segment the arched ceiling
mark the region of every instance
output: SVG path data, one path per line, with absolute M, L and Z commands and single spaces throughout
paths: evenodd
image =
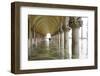
M 62 20 L 63 22 L 63 17 L 61 16 L 47 16 L 39 15 L 41 16 L 35 15 L 31 15 L 27 16 L 29 17 L 29 25 L 32 27 L 30 28 L 34 30 L 35 28 L 35 32 L 37 32 L 43 35 L 47 35 L 45 34 L 50 33 L 52 35 L 56 33 L 59 29 L 59 25 L 60 27 Z

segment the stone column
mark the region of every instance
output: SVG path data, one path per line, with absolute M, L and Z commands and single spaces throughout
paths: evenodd
M 72 28 L 72 58 L 79 58 L 79 29 L 81 28 Z
M 59 59 L 61 57 L 61 53 L 60 46 L 60 32 L 58 32 L 58 47 Z
M 60 49 L 61 55 L 61 59 L 64 59 L 64 32 L 62 28 L 62 24 L 61 23 L 60 32 Z
M 35 33 L 35 47 L 39 46 L 38 45 L 37 41 L 38 39 L 38 33 Z
M 35 25 L 33 28 L 33 33 L 34 37 L 33 35 L 34 39 L 34 46 L 37 47 L 37 33 L 35 31 Z
M 63 28 L 64 32 L 64 50 L 65 58 L 69 58 L 69 31 L 71 28 L 69 26 L 69 17 L 65 17 L 64 22 Z
M 82 21 L 80 17 L 70 17 L 69 25 L 72 29 L 72 58 L 74 59 L 78 59 L 79 57 L 79 53 L 80 55 L 79 50 L 79 31 L 82 24 Z
M 28 48 L 29 46 L 28 52 L 29 57 L 31 54 L 32 48 L 33 50 L 32 43 L 32 32 L 33 31 L 29 30 L 29 39 L 28 42 L 29 40 Z
M 28 42 L 29 40 L 28 44 L 29 42 L 28 47 L 29 47 L 28 50 L 28 57 L 30 60 L 32 49 L 32 24 L 31 19 L 32 18 L 28 17 L 28 30 L 29 34 L 28 32 L 29 36 L 29 39 Z
M 29 49 L 32 50 L 32 27 L 31 29 L 32 25 L 30 20 L 31 20 L 29 17 Z
M 61 32 L 60 35 L 60 48 L 64 48 L 64 32 Z

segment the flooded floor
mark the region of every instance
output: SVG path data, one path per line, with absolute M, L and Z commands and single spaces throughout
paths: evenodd
M 58 47 L 56 43 L 52 43 L 51 41 L 49 47 L 46 46 L 44 42 L 40 42 L 42 43 L 37 46 L 33 45 L 34 46 L 30 49 L 29 47 L 29 54 L 28 52 L 29 56 L 28 54 L 28 60 L 51 60 L 55 59 L 53 60 L 58 59 L 66 59 L 68 56 L 66 51 L 68 51 L 66 49 L 62 48 L 62 49 Z

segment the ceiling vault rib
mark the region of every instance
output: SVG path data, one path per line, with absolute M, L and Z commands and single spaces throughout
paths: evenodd
M 61 22 L 62 24 L 64 20 L 63 21 L 64 17 L 65 16 L 45 16 L 39 15 L 41 16 L 33 15 L 29 15 L 29 17 L 28 17 L 30 24 L 31 22 L 31 26 L 33 30 L 33 33 L 35 28 L 35 32 L 39 32 L 38 33 L 45 36 L 47 33 L 51 33 L 51 35 L 53 35 L 57 33 L 57 30 L 58 32 L 61 26 Z

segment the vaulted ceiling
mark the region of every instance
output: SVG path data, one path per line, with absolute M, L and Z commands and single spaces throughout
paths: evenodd
M 34 31 L 40 34 L 45 35 L 48 33 L 50 33 L 52 35 L 56 33 L 59 29 L 64 18 L 63 16 L 50 16 L 36 15 L 30 15 L 28 16 L 29 22 L 29 28 L 30 26 L 33 33 Z

